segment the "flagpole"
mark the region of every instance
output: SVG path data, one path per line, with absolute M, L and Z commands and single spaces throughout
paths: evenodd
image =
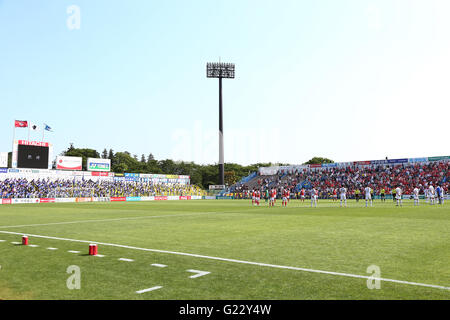
M 11 158 L 11 166 L 12 168 L 13 157 L 14 147 L 15 137 L 15 133 L 16 125 L 15 127 L 15 122 L 14 120 L 13 135 L 12 145 Z
M 30 124 L 28 127 L 28 141 L 30 141 Z
M 42 139 L 41 142 L 45 141 L 44 140 L 45 129 L 41 130 L 43 131 Z

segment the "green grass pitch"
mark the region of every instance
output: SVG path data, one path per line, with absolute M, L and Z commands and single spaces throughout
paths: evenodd
M 282 208 L 279 200 L 276 207 L 270 209 L 263 200 L 261 207 L 252 207 L 249 200 L 196 201 L 14 205 L 0 205 L 0 253 L 0 299 L 166 299 L 170 300 L 237 299 L 241 300 L 258 299 L 270 300 L 275 299 L 450 299 L 450 204 L 429 206 L 423 200 L 419 208 L 404 200 L 404 207 L 396 207 L 391 200 L 384 203 L 377 200 L 372 208 L 364 208 L 365 202 L 349 200 L 349 208 L 340 208 L 338 203 L 322 200 L 316 208 L 310 208 L 308 201 L 291 200 L 287 208 Z M 405 281 L 409 283 L 381 281 L 379 289 L 368 289 L 368 279 L 353 276 L 372 276 L 366 269 L 372 265 L 379 266 L 381 278 Z M 67 285 L 76 274 L 66 273 L 69 266 L 79 266 L 79 289 L 69 289 Z M 98 251 L 103 257 L 88 256 L 89 242 L 99 242 Z M 32 247 L 12 243 L 21 241 L 21 234 L 28 234 Z M 210 273 L 196 277 L 197 273 L 188 270 L 204 271 Z M 136 292 L 155 287 L 159 288 L 143 293 Z M 419 284 L 436 285 L 444 288 L 427 287 Z M 335 272 L 340 274 L 319 273 L 315 271 Z

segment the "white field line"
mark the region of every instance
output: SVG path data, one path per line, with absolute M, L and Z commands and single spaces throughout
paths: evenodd
M 212 272 L 204 271 L 197 270 L 189 269 L 191 270 L 186 270 L 187 272 L 196 273 L 196 274 L 189 277 L 190 278 L 196 278 L 210 274 Z
M 5 242 L 7 240 L 0 240 L 0 242 Z
M 140 294 L 152 291 L 157 290 L 162 288 L 162 286 L 156 286 L 154 287 L 142 290 L 136 291 L 136 293 Z
M 76 254 L 80 253 L 80 251 L 75 251 L 71 250 L 67 252 L 71 253 Z
M 304 268 L 278 265 L 255 262 L 217 257 L 195 254 L 164 250 L 143 248 L 125 245 L 106 243 L 85 240 L 81 240 L 47 236 L 40 235 L 26 234 L 31 237 L 65 241 L 94 244 L 143 251 L 169 254 L 193 257 L 206 259 L 220 261 L 259 266 L 264 267 L 283 269 L 331 275 L 347 277 L 365 279 L 377 280 L 408 285 L 426 287 L 446 290 L 450 291 L 450 287 L 406 281 L 384 278 L 376 278 L 372 276 L 367 276 L 345 273 L 327 271 Z M 8 231 L 0 231 L 1 234 L 24 235 L 23 233 L 12 232 Z
M 32 248 L 36 247 L 39 247 L 39 245 L 31 244 L 27 245 L 30 247 L 34 247 Z
M 52 251 L 59 250 L 57 248 L 49 247 L 47 249 Z
M 39 224 L 20 225 L 6 226 L 0 226 L 0 229 L 11 228 L 28 227 L 43 226 L 60 225 L 69 224 L 86 223 L 101 222 L 116 221 L 131 220 L 148 219 L 155 218 L 178 217 L 191 216 L 196 215 L 200 215 L 220 213 L 216 211 L 214 212 L 206 212 L 187 214 L 173 214 L 154 216 L 147 216 L 133 217 L 119 218 L 88 220 L 73 221 L 59 222 Z M 235 213 L 233 212 L 227 212 L 229 213 Z
M 117 260 L 122 261 L 128 262 L 132 262 L 135 260 L 131 259 L 125 258 L 120 258 Z
M 161 264 L 151 264 L 151 266 L 162 268 L 168 267 L 166 266 L 168 265 Z

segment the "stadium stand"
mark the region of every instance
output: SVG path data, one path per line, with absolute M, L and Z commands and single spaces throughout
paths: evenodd
M 318 189 L 320 198 L 329 198 L 335 189 L 343 186 L 347 188 L 350 197 L 354 194 L 356 189 L 362 190 L 365 186 L 370 186 L 378 196 L 381 189 L 385 189 L 386 195 L 390 194 L 392 190 L 399 186 L 403 189 L 403 195 L 411 195 L 414 188 L 419 188 L 423 192 L 430 184 L 434 186 L 441 185 L 447 194 L 450 187 L 450 159 L 444 157 L 439 161 L 405 161 L 401 163 L 378 161 L 356 162 L 350 163 L 319 166 L 299 166 L 283 167 L 261 168 L 255 177 L 246 183 L 235 185 L 233 191 L 235 196 L 239 198 L 250 198 L 251 190 L 259 190 L 263 192 L 268 189 L 276 188 L 279 195 L 282 189 L 290 189 L 292 197 L 297 197 L 299 191 L 303 188 L 307 190 L 314 188 Z M 263 173 L 273 172 L 269 175 Z
M 0 198 L 5 199 L 50 198 L 105 197 L 138 197 L 161 196 L 202 196 L 207 193 L 196 185 L 190 185 L 190 178 L 187 176 L 165 175 L 134 174 L 123 174 L 116 176 L 112 173 L 70 172 L 65 172 L 54 170 L 27 170 L 8 169 L 0 175 Z
M 83 181 L 79 181 L 59 179 L 54 181 L 48 179 L 28 180 L 23 177 L 18 179 L 7 179 L 0 182 L 0 192 L 2 198 L 61 198 L 84 197 L 131 197 L 154 196 L 175 196 L 204 195 L 204 191 L 196 186 L 175 184 L 169 184 L 145 182 L 97 181 L 87 180 Z

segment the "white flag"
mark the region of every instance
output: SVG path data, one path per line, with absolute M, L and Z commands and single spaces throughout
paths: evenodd
M 36 132 L 36 131 L 40 131 L 40 127 L 36 124 L 32 123 L 31 125 L 30 123 L 30 129 Z

